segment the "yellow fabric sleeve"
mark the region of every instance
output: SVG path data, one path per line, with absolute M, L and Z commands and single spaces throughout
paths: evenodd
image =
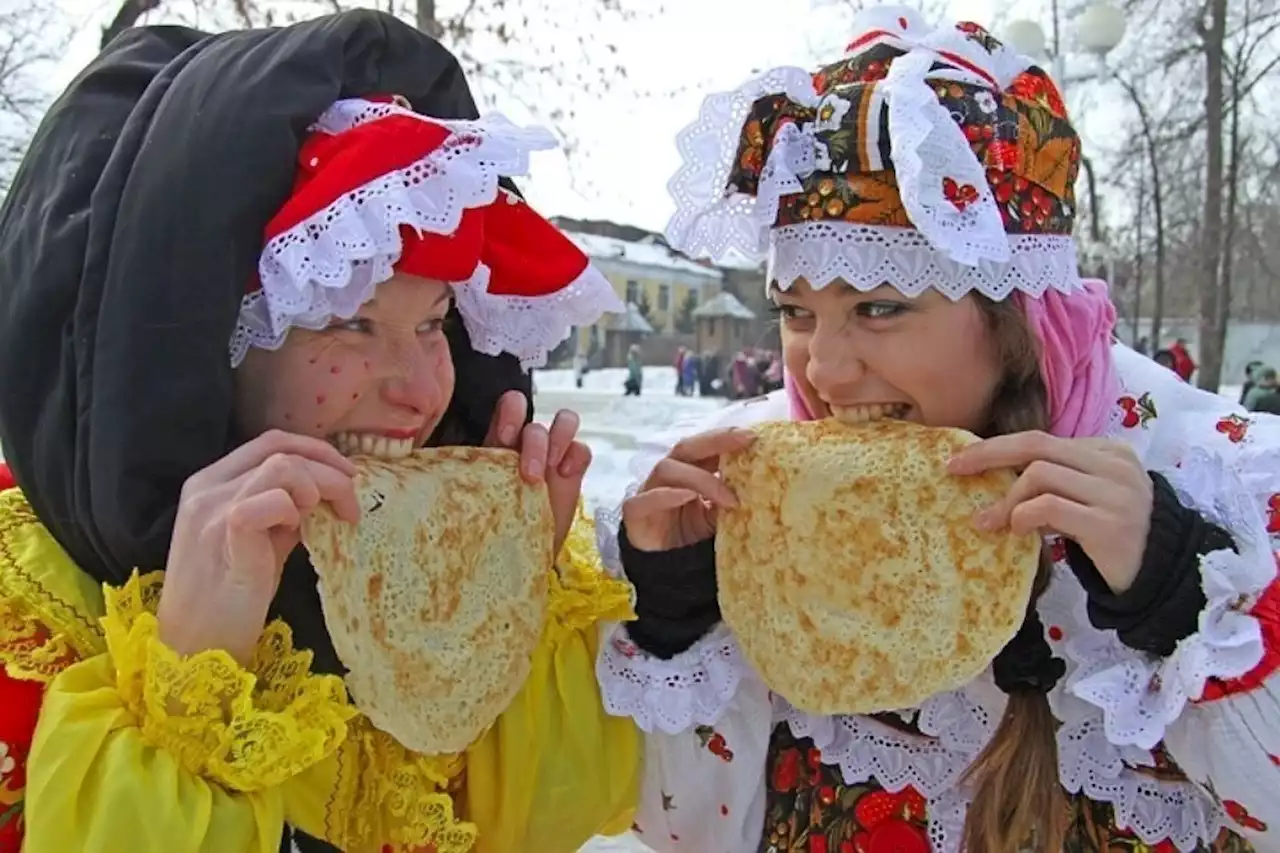
M 596 552 L 592 524 L 580 515 L 567 541 L 551 583 L 548 618 L 528 678 L 512 704 L 466 753 L 465 815 L 479 827 L 476 853 L 574 853 L 594 835 L 616 835 L 630 828 L 638 795 L 640 739 L 632 720 L 609 716 L 604 710 L 594 669 L 601 621 L 634 620 L 630 586 L 605 575 Z
M 105 652 L 65 667 L 48 685 L 28 762 L 25 819 L 27 853 L 114 850 L 127 838 L 130 851 L 278 851 L 285 820 L 284 783 L 333 755 L 346 736 L 346 722 L 355 715 L 339 678 L 309 674 L 310 653 L 294 651 L 287 625 L 272 623 L 259 646 L 250 672 L 219 650 L 181 658 L 159 641 L 153 609 L 162 576 L 135 576 L 121 590 L 106 589 Z

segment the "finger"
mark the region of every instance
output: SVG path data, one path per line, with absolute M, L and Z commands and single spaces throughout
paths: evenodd
M 343 472 L 306 458 L 284 454 L 278 454 L 271 457 L 256 469 L 237 481 L 236 496 L 240 501 L 266 491 L 282 489 L 290 495 L 296 507 L 304 513 L 324 501 L 330 503 L 339 517 L 352 522 L 359 521 L 360 510 L 353 479 Z
M 570 475 L 561 475 L 557 469 L 551 468 L 547 469 L 546 483 L 556 528 L 556 537 L 555 542 L 557 555 L 573 524 L 576 515 L 587 465 L 583 465 Z M 590 458 L 590 451 L 583 446 L 588 463 Z
M 1095 443 L 1080 440 L 1059 438 L 1042 432 L 1031 431 L 993 437 L 964 448 L 948 461 L 948 472 L 955 475 L 971 475 L 990 470 L 1010 468 L 1020 470 L 1037 460 L 1049 461 L 1087 474 L 1104 475 L 1108 467 L 1114 464 L 1113 457 L 1101 452 Z
M 658 462 L 645 485 L 644 492 L 661 486 L 691 489 L 713 503 L 728 506 L 738 506 L 738 501 L 730 488 L 717 476 L 694 465 L 668 457 Z
M 1020 535 L 1050 530 L 1081 543 L 1082 547 L 1100 527 L 1105 527 L 1106 519 L 1104 514 L 1058 495 L 1044 494 L 1021 504 L 1012 511 L 1010 518 L 1010 528 L 1013 533 Z
M 217 485 L 229 483 L 255 469 L 272 456 L 283 454 L 303 457 L 329 466 L 353 477 L 358 471 L 357 466 L 331 445 L 317 438 L 274 430 L 262 434 L 238 448 L 189 479 L 187 485 L 198 490 L 206 490 Z
M 542 481 L 545 472 L 549 439 L 547 428 L 539 423 L 532 423 L 525 426 L 520 436 L 520 468 L 522 477 L 529 483 L 534 484 Z
M 580 427 L 580 419 L 576 412 L 568 410 L 560 410 L 553 420 L 549 433 L 548 451 L 545 463 L 548 470 L 553 470 L 559 468 Z
M 671 458 L 685 463 L 696 463 L 713 460 L 722 455 L 743 450 L 755 440 L 756 434 L 752 431 L 740 428 L 724 428 L 710 431 L 689 437 L 676 444 L 667 455 Z
M 1036 460 L 1029 464 L 1003 498 L 985 508 L 975 515 L 975 525 L 982 530 L 997 530 L 1005 528 L 1009 523 L 1009 517 L 1016 507 L 1043 494 L 1055 494 L 1085 506 L 1101 506 L 1106 499 L 1108 483 L 1102 479 L 1050 462 Z
M 297 529 L 301 523 L 301 514 L 293 496 L 286 488 L 276 488 L 254 494 L 235 502 L 228 510 L 225 521 L 228 532 L 264 533 L 275 528 Z M 228 538 L 234 543 L 239 538 L 233 535 Z M 232 565 L 238 565 L 239 561 L 232 559 Z
M 699 493 L 691 489 L 668 487 L 660 487 L 639 494 L 625 501 L 622 508 L 624 522 L 630 525 L 642 523 L 646 519 L 654 515 L 673 510 L 700 499 Z
M 499 399 L 492 416 L 489 430 L 482 446 L 514 448 L 519 440 L 520 431 L 525 422 L 527 411 L 527 399 L 521 391 L 512 390 L 504 393 Z
M 583 476 L 589 468 L 593 455 L 589 446 L 582 442 L 572 442 L 566 452 L 562 461 L 556 470 L 559 476 L 566 477 Z

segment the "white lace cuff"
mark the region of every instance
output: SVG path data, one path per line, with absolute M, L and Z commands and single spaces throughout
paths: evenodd
M 1226 822 L 1226 814 L 1203 790 L 1190 781 L 1160 777 L 1139 768 L 1156 766 L 1152 751 L 1133 745 L 1117 745 L 1106 734 L 1103 710 L 1073 695 L 1068 688 L 1077 676 L 1080 660 L 1114 659 L 1125 654 L 1115 633 L 1098 631 L 1088 623 L 1086 595 L 1064 561 L 1055 566 L 1053 581 L 1038 603 L 1048 640 L 1056 655 L 1068 660 L 1067 677 L 1048 697 L 1059 724 L 1057 739 L 1061 783 L 1068 792 L 1112 805 L 1118 826 L 1126 826 L 1146 844 L 1155 845 L 1168 838 L 1181 851 L 1190 851 L 1215 839 Z
M 1255 490 L 1280 482 L 1280 452 L 1269 452 L 1265 461 L 1254 454 L 1237 454 L 1230 459 L 1195 446 L 1180 461 L 1180 465 L 1165 472 L 1184 506 L 1194 509 L 1230 533 L 1238 549 L 1213 551 L 1200 560 L 1206 606 L 1200 615 L 1198 631 L 1180 642 L 1171 656 L 1162 659 L 1130 649 L 1116 641 L 1088 650 L 1088 658 L 1071 642 L 1065 648 L 1079 668 L 1067 683 L 1072 694 L 1103 711 L 1106 736 L 1112 743 L 1150 750 L 1162 740 L 1166 727 L 1179 717 L 1188 702 L 1200 699 L 1208 680 L 1237 678 L 1259 664 L 1264 652 L 1261 627 L 1249 610 L 1276 575 L 1276 562 Z
M 686 651 L 669 660 L 658 659 L 640 650 L 628 637 L 621 624 L 606 638 L 597 661 L 597 675 L 606 709 L 611 715 L 631 717 L 642 731 L 676 734 L 699 725 L 715 725 L 728 708 L 748 668 L 728 627 L 721 625 Z

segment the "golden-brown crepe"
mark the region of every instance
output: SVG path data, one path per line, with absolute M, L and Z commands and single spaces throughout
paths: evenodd
M 420 450 L 407 459 L 391 461 L 358 457 L 356 485 L 363 512 L 359 525 L 344 522 L 324 508 L 305 521 L 302 534 L 318 575 L 325 620 L 338 655 L 349 671 L 345 679 L 358 707 L 379 727 L 408 747 L 427 755 L 465 750 L 503 712 L 524 682 L 542 629 L 553 557 L 554 523 L 545 489 L 521 481 L 514 451 L 461 447 Z
M 963 685 L 982 672 L 1022 624 L 1042 546 L 1039 536 L 980 532 L 973 527 L 972 514 L 1005 495 L 1016 477 L 1008 470 L 958 478 L 945 472 L 949 457 L 977 438 L 961 430 L 928 428 L 892 419 L 850 426 L 831 419 L 811 422 L 767 423 L 755 428 L 759 438 L 745 451 L 723 459 L 721 472 L 742 505 L 720 511 L 715 546 L 721 609 L 747 657 L 770 688 L 804 711 L 817 714 L 868 713 L 913 707 L 931 695 Z

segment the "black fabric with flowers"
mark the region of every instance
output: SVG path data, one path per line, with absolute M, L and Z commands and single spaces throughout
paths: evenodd
M 906 228 L 912 225 L 901 198 L 890 157 L 887 98 L 883 80 L 902 49 L 882 42 L 820 69 L 813 77 L 820 104 L 805 106 L 777 93 L 756 100 L 744 124 L 728 182 L 730 191 L 755 195 L 764 166 L 779 134 L 788 124 L 811 128 L 817 145 L 818 169 L 801 180 L 803 191 L 781 198 L 775 227 L 818 221 L 841 221 Z M 952 79 L 956 71 L 938 63 L 930 83 L 939 101 L 959 125 L 984 169 L 1007 233 L 1069 235 L 1074 227 L 1074 183 L 1079 170 L 1080 144 L 1057 89 L 1042 69 L 1031 67 L 1002 92 Z M 944 197 L 961 210 L 979 199 L 979 188 L 946 177 L 943 182 Z M 990 50 L 999 43 L 979 26 L 961 25 L 970 39 Z
M 796 738 L 785 723 L 773 731 L 767 761 L 767 784 L 766 819 L 758 853 L 931 853 L 926 798 L 911 786 L 897 792 L 889 792 L 874 782 L 845 785 L 839 769 L 822 763 L 821 754 L 809 738 Z M 1065 798 L 1069 812 L 1064 853 L 1175 853 L 1176 847 L 1168 839 L 1149 847 L 1125 828 L 1117 827 L 1113 807 L 1078 795 Z M 1196 847 L 1197 853 L 1249 853 L 1253 848 L 1239 836 L 1224 830 L 1212 844 Z M 1176 774 L 1176 770 L 1162 771 L 1158 766 L 1149 772 Z M 887 718 L 883 718 L 886 725 L 904 726 Z

